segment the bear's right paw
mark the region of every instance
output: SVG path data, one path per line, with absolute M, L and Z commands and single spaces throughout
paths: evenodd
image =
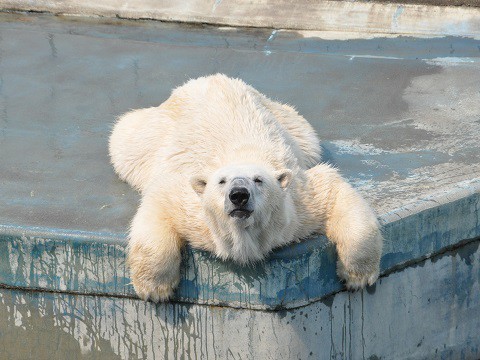
M 178 285 L 180 279 L 176 279 L 169 282 L 160 282 L 156 283 L 152 281 L 143 282 L 138 280 L 134 277 L 132 282 L 136 292 L 139 298 L 145 301 L 151 300 L 152 302 L 156 303 L 165 301 L 172 297 L 174 291 Z
M 347 270 L 340 260 L 337 264 L 337 273 L 340 278 L 344 281 L 347 289 L 353 291 L 362 289 L 369 285 L 369 286 L 373 285 L 378 278 L 379 274 L 379 270 L 378 266 L 374 266 L 368 270 L 363 272 Z

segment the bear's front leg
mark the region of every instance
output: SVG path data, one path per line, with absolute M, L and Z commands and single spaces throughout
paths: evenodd
M 163 301 L 171 297 L 179 282 L 180 276 L 181 248 L 181 240 L 172 223 L 171 217 L 165 211 L 165 204 L 159 204 L 154 198 L 146 195 L 133 220 L 129 236 L 128 257 L 127 261 L 130 268 L 132 282 L 138 296 L 145 301 L 149 299 L 154 302 Z
M 335 169 L 325 164 L 320 164 L 307 171 L 308 184 L 311 194 L 309 207 L 313 208 L 312 215 L 318 220 L 320 219 L 321 227 L 316 231 L 323 232 L 336 246 L 339 259 L 337 265 L 337 275 L 345 281 L 348 289 L 357 289 L 362 288 L 367 284 L 372 285 L 379 276 L 379 267 L 383 240 L 380 230 L 380 226 L 374 212 L 366 202 L 338 173 Z

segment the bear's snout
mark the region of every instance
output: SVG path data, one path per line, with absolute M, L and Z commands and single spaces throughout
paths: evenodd
M 230 185 L 228 189 L 225 193 L 225 198 L 224 209 L 226 214 L 227 214 L 236 221 L 240 219 L 243 227 L 246 223 L 242 222 L 250 217 L 254 210 L 254 206 L 255 194 L 252 190 L 252 181 L 247 177 L 241 177 L 236 177 L 230 180 Z
M 242 206 L 246 205 L 250 197 L 250 193 L 246 187 L 233 187 L 230 192 L 229 194 L 229 198 L 230 200 L 234 205 L 242 207 Z

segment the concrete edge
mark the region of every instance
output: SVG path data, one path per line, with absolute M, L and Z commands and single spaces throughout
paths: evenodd
M 253 269 L 243 269 L 229 263 L 221 262 L 206 252 L 190 249 L 186 250 L 182 272 L 182 280 L 174 302 L 264 310 L 287 309 L 304 306 L 344 290 L 343 286 L 336 277 L 334 249 L 322 238 L 315 238 L 278 250 L 264 263 Z M 135 298 L 125 263 L 125 235 L 24 227 L 3 224 L 0 228 L 0 252 L 3 258 L 0 262 L 0 286 L 51 292 L 77 293 L 104 296 Z M 386 239 L 385 251 L 382 257 L 381 273 L 383 277 L 452 247 L 461 246 L 462 240 L 480 237 L 480 179 L 457 184 L 457 188 L 434 197 L 427 198 L 380 216 Z M 279 285 L 272 291 L 262 290 L 273 285 Z
M 9 224 L 0 224 L 0 236 L 8 236 L 21 238 L 24 237 L 34 237 L 60 241 L 93 242 L 98 242 L 106 244 L 121 245 L 127 246 L 127 235 L 123 233 L 99 232 L 65 229 L 49 228 L 30 226 L 25 226 Z
M 318 298 L 307 301 L 302 300 L 279 306 L 268 306 L 253 304 L 247 307 L 244 304 L 236 302 L 208 301 L 203 300 L 197 301 L 177 299 L 169 303 L 187 306 L 191 305 L 248 310 L 266 312 L 274 312 L 287 311 L 304 308 L 308 306 L 319 302 L 330 303 L 332 298 L 341 293 L 347 293 L 350 291 L 343 287 L 341 289 L 327 293 Z M 423 257 L 417 258 L 382 272 L 379 277 L 376 284 L 366 289 L 367 293 L 374 293 L 378 282 L 392 275 L 403 271 L 408 268 L 422 266 L 427 261 L 435 262 L 442 257 L 454 255 L 466 247 L 476 244 L 480 244 L 480 236 L 472 239 L 466 239 Z M 0 290 L 9 290 L 20 291 L 30 293 L 41 293 L 58 294 L 78 296 L 92 296 L 105 298 L 122 299 L 128 299 L 142 301 L 134 294 L 121 294 L 113 292 L 94 293 L 85 291 L 65 290 L 48 289 L 39 287 L 23 287 L 0 283 Z
M 200 0 L 188 3 L 169 1 L 159 3 L 154 1 L 132 1 L 108 0 L 103 2 L 66 0 L 62 1 L 42 0 L 33 2 L 26 0 L 0 0 L 0 11 L 21 11 L 44 12 L 59 15 L 94 16 L 100 17 L 130 19 L 135 20 L 142 19 L 223 26 L 325 31 L 346 31 L 351 32 L 439 36 L 459 36 L 480 38 L 480 8 L 460 7 L 362 2 L 332 1 L 324 1 L 320 3 L 304 1 L 293 4 L 287 0 L 254 3 L 247 1 L 214 1 Z
M 390 223 L 429 209 L 447 204 L 463 198 L 466 198 L 480 192 L 480 178 L 476 178 L 460 182 L 455 184 L 453 189 L 439 193 L 433 194 L 401 207 L 395 209 L 379 216 L 379 220 L 382 225 Z

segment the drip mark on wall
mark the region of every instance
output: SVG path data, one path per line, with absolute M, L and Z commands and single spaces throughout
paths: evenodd
M 271 55 L 272 51 L 270 50 L 269 49 L 268 43 L 272 42 L 275 38 L 277 33 L 277 30 L 273 30 L 268 39 L 267 40 L 267 45 L 264 46 L 264 51 L 263 51 L 266 56 L 267 56 Z
M 215 12 L 216 8 L 221 4 L 222 0 L 215 0 L 212 10 L 212 12 Z
M 396 29 L 398 26 L 398 20 L 400 16 L 401 16 L 404 11 L 404 7 L 405 6 L 401 5 L 399 6 L 398 6 L 395 12 L 392 17 L 392 30 Z

